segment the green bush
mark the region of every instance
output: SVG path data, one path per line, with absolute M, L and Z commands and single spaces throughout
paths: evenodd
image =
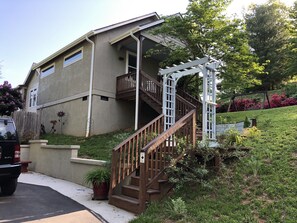
M 295 83 L 291 84 L 289 84 L 285 86 L 284 90 L 287 97 L 289 98 L 293 98 L 297 99 L 297 84 Z

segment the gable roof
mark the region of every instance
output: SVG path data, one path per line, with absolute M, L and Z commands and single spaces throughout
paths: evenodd
M 132 32 L 132 34 L 134 34 L 138 32 L 146 30 L 152 28 L 161 24 L 164 23 L 164 19 L 161 19 L 144 25 L 139 25 L 133 28 L 118 36 L 111 40 L 110 43 L 112 45 L 130 36 Z
M 159 15 L 155 12 L 141 16 L 137 17 L 111 25 L 107 26 L 94 30 L 92 30 L 75 40 L 56 52 L 38 63 L 33 66 L 32 65 L 32 70 L 34 70 L 38 68 L 56 57 L 73 47 L 82 42 L 88 37 L 88 38 L 98 34 L 112 30 L 129 24 L 149 18 L 154 18 L 152 19 L 158 20 L 160 19 Z M 25 82 L 26 84 L 26 80 L 27 80 L 26 78 Z

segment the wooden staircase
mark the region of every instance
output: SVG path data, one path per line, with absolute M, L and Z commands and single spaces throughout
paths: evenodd
M 178 139 L 183 138 L 187 150 L 189 144 L 195 145 L 197 136 L 196 131 L 196 107 L 187 100 L 179 95 L 176 96 L 176 116 L 178 121 L 166 131 L 164 131 L 164 115 L 162 114 L 143 127 L 119 145 L 113 149 L 112 156 L 112 171 L 109 196 L 109 203 L 120 208 L 139 214 L 145 210 L 147 203 L 162 199 L 172 187 L 165 174 L 165 169 L 170 165 L 182 158 L 184 154 L 178 151 L 177 146 L 179 143 Z M 162 112 L 161 107 L 162 103 L 162 85 L 151 77 L 143 73 L 141 75 L 140 97 L 155 110 L 160 113 Z M 133 100 L 133 89 L 135 94 L 135 86 L 133 74 L 118 77 L 117 84 L 117 98 L 129 100 Z

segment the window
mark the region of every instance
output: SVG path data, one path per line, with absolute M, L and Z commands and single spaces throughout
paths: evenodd
M 101 100 L 104 101 L 109 101 L 109 98 L 105 96 L 101 96 Z
M 0 138 L 1 142 L 3 140 L 15 140 L 16 138 L 16 133 L 15 128 L 13 122 L 5 119 L 1 119 L 0 122 Z
M 41 70 L 41 78 L 43 78 L 55 72 L 55 65 L 53 64 Z
M 63 66 L 66 67 L 82 59 L 83 57 L 83 51 L 84 50 L 80 49 L 69 55 L 64 58 L 64 62 Z
M 127 52 L 127 62 L 126 73 L 136 73 L 137 65 L 137 59 L 136 54 L 129 52 Z
M 33 88 L 35 89 L 30 90 L 30 94 L 29 107 L 33 107 L 37 105 L 37 88 Z

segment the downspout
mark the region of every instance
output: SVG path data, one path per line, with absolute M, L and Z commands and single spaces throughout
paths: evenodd
M 136 39 L 137 45 L 137 62 L 136 66 L 137 70 L 136 71 L 136 94 L 135 111 L 135 125 L 134 130 L 137 130 L 138 128 L 138 122 L 139 104 L 139 78 L 140 60 L 140 40 L 134 35 L 132 31 L 131 30 L 130 35 L 135 41 Z
M 87 119 L 86 136 L 87 137 L 89 137 L 90 136 L 91 122 L 92 103 L 93 85 L 94 67 L 94 61 L 95 47 L 95 43 L 88 38 L 88 36 L 85 37 L 88 42 L 92 44 L 91 64 L 90 71 L 90 75 L 89 92 L 88 109 Z

